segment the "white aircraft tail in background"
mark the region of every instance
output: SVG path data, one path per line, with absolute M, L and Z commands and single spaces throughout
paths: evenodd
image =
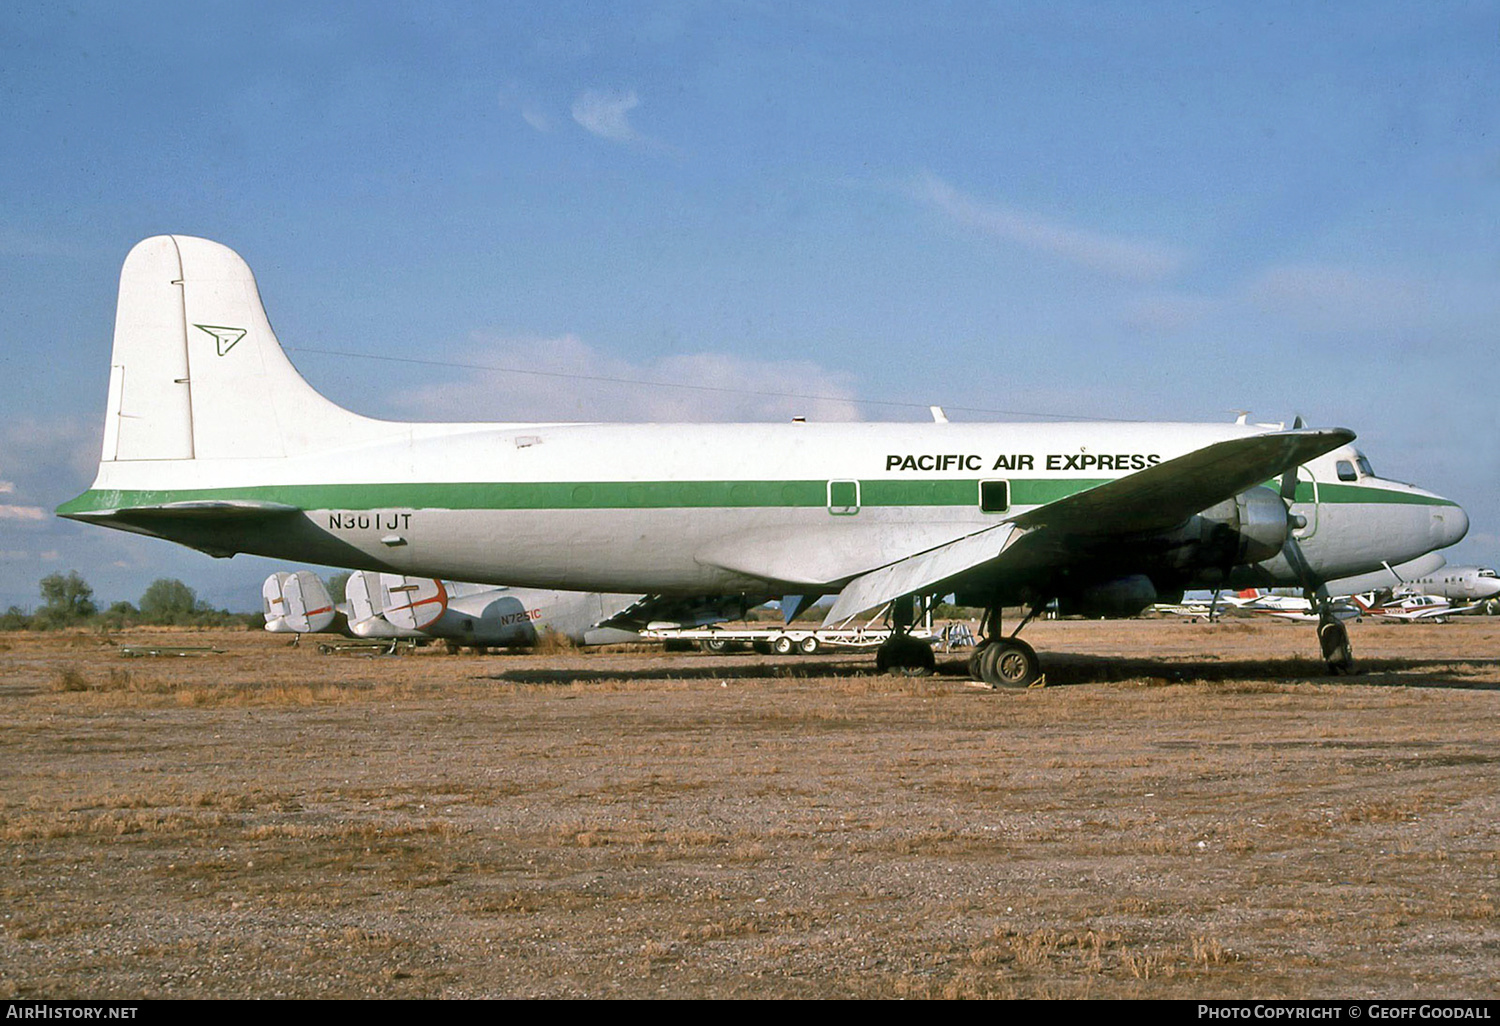
M 266 630 L 276 633 L 316 633 L 328 630 L 335 620 L 337 611 L 324 583 L 314 572 L 305 571 L 279 572 L 268 577 L 263 584 L 262 595 Z

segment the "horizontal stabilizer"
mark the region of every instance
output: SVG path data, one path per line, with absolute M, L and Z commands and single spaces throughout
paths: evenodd
M 69 509 L 74 503 L 67 503 L 57 509 L 58 516 L 81 520 L 105 520 L 116 517 L 145 520 L 242 520 L 269 517 L 301 512 L 299 507 L 283 503 L 247 499 L 241 500 L 229 499 L 225 500 L 193 500 L 92 510 L 81 508 Z

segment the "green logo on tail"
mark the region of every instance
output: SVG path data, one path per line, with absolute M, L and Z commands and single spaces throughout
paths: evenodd
M 217 346 L 217 355 L 222 356 L 235 346 L 247 333 L 247 329 L 199 324 L 193 325 L 207 333 L 215 339 Z

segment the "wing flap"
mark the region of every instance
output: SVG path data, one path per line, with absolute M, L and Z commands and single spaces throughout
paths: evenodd
M 1006 522 L 898 561 L 855 578 L 842 590 L 824 620 L 824 626 L 835 624 L 899 596 L 934 591 L 958 577 L 973 572 L 998 559 L 1018 535 L 1016 524 Z

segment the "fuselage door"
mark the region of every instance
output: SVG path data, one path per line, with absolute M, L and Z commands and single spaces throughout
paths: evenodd
M 1318 524 L 1319 498 L 1318 483 L 1306 466 L 1298 468 L 1298 480 L 1295 499 L 1291 505 L 1290 511 L 1293 516 L 1300 516 L 1306 521 L 1304 526 L 1293 530 L 1293 536 L 1300 541 L 1315 536 Z

